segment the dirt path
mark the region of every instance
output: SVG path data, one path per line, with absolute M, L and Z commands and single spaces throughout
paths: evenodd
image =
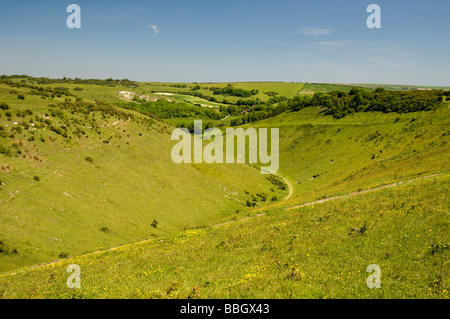
M 288 185 L 289 190 L 289 194 L 287 196 L 283 201 L 286 201 L 287 200 L 292 196 L 293 192 L 293 187 L 290 181 L 282 176 L 281 175 L 277 175 L 282 178 L 284 182 Z
M 412 179 L 398 182 L 381 186 L 361 191 L 357 191 L 343 195 L 336 196 L 319 200 L 299 205 L 286 208 L 284 209 L 286 210 L 290 210 L 299 208 L 316 204 L 326 202 L 332 200 L 341 198 L 345 198 L 358 194 L 362 194 L 375 191 L 378 190 L 397 186 L 405 183 L 410 182 L 417 180 L 434 177 L 440 174 L 433 174 Z
M 369 189 L 362 191 L 357 191 L 342 195 L 332 197 L 311 202 L 291 207 L 285 208 L 285 210 L 290 210 L 307 206 L 325 202 L 336 199 L 349 197 L 354 195 L 366 193 L 397 186 L 406 183 L 418 180 L 423 179 L 434 177 L 441 174 L 433 174 L 429 175 L 407 180 L 381 186 Z M 161 238 L 152 238 L 133 243 L 127 244 L 107 249 L 99 250 L 89 253 L 78 256 L 76 257 L 90 256 L 108 251 L 113 251 L 124 247 L 141 243 L 144 243 L 163 239 Z M 254 216 L 250 216 L 240 219 L 218 224 L 211 226 L 211 228 L 217 227 L 253 218 L 258 217 L 265 215 L 265 213 L 261 213 Z M 45 264 L 36 265 L 28 268 L 32 269 L 37 269 L 48 265 L 66 261 L 66 259 L 53 261 Z M 16 273 L 15 271 L 6 273 L 0 274 L 0 278 L 8 276 L 15 275 Z M 286 200 L 292 195 L 292 187 L 289 181 L 282 177 L 288 185 L 290 189 L 290 192 Z

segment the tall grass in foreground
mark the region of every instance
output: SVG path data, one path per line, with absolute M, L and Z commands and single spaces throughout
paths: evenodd
M 128 245 L 112 251 L 106 251 L 65 260 L 61 262 L 32 269 L 27 267 L 0 277 L 0 296 L 4 298 L 449 298 L 449 208 L 448 195 L 449 175 L 407 183 L 394 187 L 288 211 L 280 209 L 265 212 L 265 214 L 215 227 L 192 229 L 146 242 Z M 68 264 L 78 264 L 81 268 L 81 289 L 68 289 L 66 284 Z M 366 269 L 372 263 L 381 267 L 381 289 L 368 289 Z

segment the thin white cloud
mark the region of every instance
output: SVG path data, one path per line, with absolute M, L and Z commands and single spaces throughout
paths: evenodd
M 348 40 L 344 41 L 324 41 L 311 43 L 312 48 L 313 47 L 325 49 L 330 50 L 338 49 L 343 47 L 352 42 Z
M 324 41 L 316 42 L 312 43 L 312 45 L 321 46 L 341 46 L 350 42 L 351 41 L 347 40 L 345 41 Z
M 390 47 L 391 48 L 387 48 L 384 50 L 388 53 L 398 57 L 417 57 L 417 54 L 407 51 L 402 50 L 398 48 L 394 48 Z
M 376 63 L 374 64 L 382 65 L 388 67 L 403 67 L 407 66 L 416 65 L 417 63 L 416 61 L 410 60 L 401 59 L 401 60 L 395 58 L 389 57 L 368 57 L 366 60 L 371 63 Z
M 154 36 L 157 36 L 159 33 L 159 28 L 155 25 L 147 25 L 147 27 L 153 30 L 154 34 Z
M 295 32 L 298 34 L 300 34 L 312 36 L 320 36 L 329 34 L 334 32 L 333 30 L 324 28 L 310 27 L 302 27 Z
M 335 50 L 341 50 L 347 47 L 352 41 L 347 40 L 345 41 L 326 41 L 314 42 L 306 44 L 295 43 L 289 42 L 276 41 L 265 39 L 264 42 L 282 45 L 294 46 L 308 48 L 316 49 Z
M 265 39 L 261 40 L 268 43 L 283 45 L 291 46 L 302 47 L 309 47 L 308 45 L 295 43 L 290 42 L 278 41 L 271 40 Z

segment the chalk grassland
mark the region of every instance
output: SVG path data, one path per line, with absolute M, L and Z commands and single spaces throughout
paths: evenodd
M 53 264 L 32 269 L 24 268 L 0 277 L 0 293 L 3 298 L 449 298 L 449 229 L 448 174 L 415 181 L 390 188 L 292 210 L 274 209 L 253 217 L 215 227 L 192 229 L 147 242 L 128 245 L 117 249 L 69 259 Z M 66 269 L 71 263 L 81 266 L 81 289 L 68 289 L 66 283 L 68 275 Z M 369 289 L 366 284 L 369 274 L 365 271 L 371 263 L 381 267 L 381 289 Z
M 299 94 L 313 94 L 317 92 L 330 92 L 336 90 L 347 92 L 349 91 L 356 86 L 353 85 L 339 84 L 334 84 L 312 83 L 305 83 L 299 92 Z
M 405 90 L 424 89 L 428 89 L 445 90 L 449 90 L 450 88 L 450 87 L 434 86 L 427 86 L 407 85 L 386 84 L 353 84 L 353 85 L 362 87 L 367 88 L 372 88 L 376 89 L 378 87 L 382 87 L 389 90 Z
M 299 92 L 301 94 L 313 94 L 316 92 L 329 92 L 337 90 L 346 92 L 350 91 L 354 87 L 364 88 L 369 91 L 378 88 L 383 88 L 387 90 L 401 91 L 405 91 L 417 89 L 426 89 L 449 90 L 449 87 L 440 87 L 418 86 L 412 85 L 378 84 L 348 84 L 326 83 L 305 83 L 302 88 Z
M 391 113 L 387 114 L 366 112 L 353 114 L 340 119 L 321 115 L 321 108 L 307 108 L 297 112 L 288 112 L 272 118 L 244 126 L 246 128 L 278 127 L 280 132 L 280 173 L 292 183 L 295 192 L 290 201 L 311 201 L 325 197 L 329 197 L 397 181 L 439 172 L 450 172 L 449 110 L 446 105 L 433 111 L 402 114 Z
M 279 190 L 256 169 L 247 165 L 230 164 L 224 165 L 175 165 L 171 159 L 171 148 L 177 142 L 169 140 L 172 126 L 132 111 L 115 108 L 102 110 L 79 106 L 64 108 L 49 105 L 65 98 L 43 99 L 39 96 L 26 94 L 30 90 L 17 88 L 17 94 L 25 94 L 25 101 L 18 99 L 16 94 L 10 94 L 11 87 L 0 85 L 0 102 L 9 105 L 10 110 L 0 110 L 0 185 L 0 251 L 0 272 L 26 265 L 37 264 L 166 234 L 186 228 L 217 223 L 224 218 L 246 214 L 246 201 L 260 193 L 265 193 L 268 201 L 274 196 L 282 197 L 285 191 Z M 263 205 L 259 199 L 257 205 Z
M 70 257 L 156 236 L 148 242 L 128 245 L 117 250 L 69 259 L 41 268 L 25 268 L 0 278 L 0 295 L 6 298 L 27 297 L 49 298 L 72 297 L 233 298 L 346 298 L 420 298 L 427 297 L 446 298 L 448 294 L 448 179 L 450 158 L 448 106 L 442 106 L 433 111 L 400 114 L 371 112 L 355 113 L 339 119 L 323 115 L 321 108 L 307 108 L 297 112 L 288 112 L 243 127 L 280 128 L 280 172 L 294 188 L 289 201 L 279 202 L 288 193 L 277 189 L 259 174 L 259 169 L 243 166 L 231 168 L 198 164 L 178 167 L 164 157 L 170 154 L 169 126 L 153 119 L 147 124 L 144 116 L 127 110 L 134 118 L 116 118 L 98 111 L 86 115 L 63 109 L 63 116 L 51 114 L 50 101 L 28 95 L 23 102 L 0 85 L 1 98 L 14 108 L 10 119 L 0 110 L 0 123 L 10 125 L 6 130 L 10 135 L 14 122 L 21 123 L 25 118 L 14 113 L 33 107 L 34 115 L 50 115 L 55 126 L 67 125 L 65 118 L 71 119 L 70 135 L 79 128 L 87 131 L 86 137 L 63 139 L 46 126 L 34 134 L 28 129 L 0 141 L 15 152 L 20 151 L 28 156 L 26 161 L 14 156 L 0 158 L 14 169 L 0 172 L 0 179 L 5 181 L 0 192 L 7 208 L 0 230 L 0 240 L 5 239 L 5 249 L 19 248 L 19 253 L 0 254 L 0 264 L 6 270 L 56 259 L 65 252 Z M 285 208 L 317 200 L 438 173 L 435 178 L 419 180 L 391 188 L 339 199 L 286 212 Z M 82 290 L 67 290 L 65 266 L 75 262 L 82 267 Z M 365 284 L 367 266 L 372 263 L 380 264 L 382 271 L 382 290 L 369 290 Z M 110 101 L 120 101 L 117 91 L 134 89 L 101 87 L 99 93 L 87 86 L 82 92 L 84 100 L 93 101 L 105 93 Z M 140 83 L 141 93 L 166 92 L 179 90 L 166 84 Z M 278 202 L 261 201 L 250 211 L 244 207 L 259 192 L 278 196 Z M 159 221 L 157 229 L 150 226 L 155 217 Z M 12 143 L 23 144 L 15 150 Z M 25 114 L 28 123 L 33 116 Z M 74 234 L 72 225 L 80 231 Z M 25 231 L 17 235 L 17 228 Z
M 294 96 L 302 89 L 303 85 L 302 83 L 274 82 L 240 82 L 232 83 L 234 82 L 218 83 L 186 83 L 186 88 L 180 87 L 184 84 L 176 83 L 158 83 L 141 83 L 141 88 L 149 92 L 159 92 L 163 93 L 166 92 L 170 93 L 185 92 L 190 92 L 196 85 L 200 86 L 198 92 L 208 96 L 216 97 L 219 101 L 225 98 L 230 101 L 237 99 L 236 97 L 232 97 L 221 95 L 214 95 L 210 88 L 222 88 L 230 84 L 234 87 L 249 90 L 255 89 L 260 92 L 256 95 L 245 99 L 253 99 L 258 98 L 262 101 L 266 101 L 271 97 L 264 92 L 277 92 L 280 96 L 284 96 L 290 98 Z
M 68 88 L 72 93 L 74 88 L 82 88 L 83 90 L 75 92 L 77 96 L 82 98 L 86 101 L 92 102 L 96 101 L 103 101 L 109 103 L 116 103 L 124 100 L 117 94 L 121 91 L 133 92 L 139 95 L 144 94 L 153 98 L 162 98 L 162 96 L 154 93 L 168 93 L 175 94 L 167 97 L 179 102 L 183 101 L 207 107 L 218 108 L 225 105 L 219 101 L 225 99 L 231 102 L 237 98 L 221 95 L 214 95 L 212 91 L 208 89 L 212 87 L 221 88 L 231 84 L 235 87 L 248 90 L 257 89 L 259 93 L 249 98 L 242 99 L 251 99 L 258 98 L 262 101 L 267 101 L 270 97 L 264 92 L 277 92 L 280 96 L 284 96 L 290 98 L 296 95 L 304 85 L 300 83 L 268 82 L 253 82 L 231 83 L 202 83 L 198 84 L 202 88 L 198 92 L 208 96 L 217 98 L 219 102 L 208 101 L 202 98 L 188 95 L 197 84 L 188 83 L 187 84 L 177 83 L 163 83 L 153 82 L 155 83 L 140 82 L 137 87 L 132 88 L 118 85 L 114 86 L 64 83 L 54 83 L 43 85 L 45 87 L 57 88 L 62 87 Z M 184 85 L 187 87 L 179 87 Z
M 178 94 L 174 94 L 169 96 L 169 98 L 175 101 L 177 101 L 177 100 L 186 102 L 204 107 L 215 108 L 220 108 L 220 106 L 225 106 L 225 104 L 218 103 L 209 101 L 208 100 L 197 97 L 186 95 Z
M 263 93 L 268 92 L 277 92 L 280 96 L 284 96 L 290 98 L 296 95 L 302 88 L 304 84 L 300 83 L 275 82 L 244 82 L 240 83 L 239 82 L 235 83 L 231 83 L 234 87 L 249 90 L 256 89 L 260 92 L 254 97 L 259 97 L 262 101 L 266 101 L 271 97 Z

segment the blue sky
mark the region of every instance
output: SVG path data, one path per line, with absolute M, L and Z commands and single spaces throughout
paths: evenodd
M 262 81 L 408 84 L 450 86 L 450 0 L 420 0 L 308 0 L 220 0 L 134 0 L 130 1 L 98 0 L 70 0 L 11 1 L 0 0 L 0 74 L 28 74 L 34 76 L 96 78 L 126 78 L 139 81 L 205 82 Z M 381 29 L 369 29 L 366 24 L 367 16 L 366 8 L 371 2 L 381 6 Z M 81 6 L 81 29 L 68 29 L 66 8 L 71 2 Z

